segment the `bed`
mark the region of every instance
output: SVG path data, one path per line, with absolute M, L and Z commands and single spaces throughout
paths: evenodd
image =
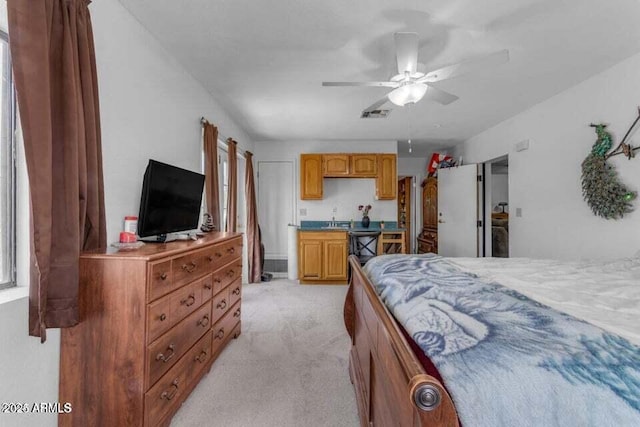
M 355 257 L 349 259 L 352 274 L 344 309 L 345 324 L 352 340 L 349 371 L 354 386 L 362 426 L 553 426 L 640 426 L 640 257 L 609 263 L 590 264 L 520 259 L 449 259 L 430 254 L 417 255 L 390 255 L 373 258 L 363 269 Z

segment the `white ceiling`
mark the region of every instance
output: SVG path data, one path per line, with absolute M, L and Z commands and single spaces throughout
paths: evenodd
M 414 154 L 427 153 L 435 147 L 454 145 L 568 88 L 640 51 L 640 0 L 418 0 L 414 1 L 350 0 L 188 0 L 119 0 L 220 102 L 255 141 L 280 140 L 413 140 Z M 375 87 L 321 87 L 321 81 L 383 81 L 396 74 L 393 33 L 397 31 L 416 31 L 420 37 L 419 61 L 429 70 L 507 48 L 510 52 L 511 62 L 491 69 L 441 82 L 437 86 L 461 98 L 447 107 L 425 100 L 408 107 L 395 107 L 387 119 L 360 119 L 361 111 L 383 96 L 387 89 Z M 406 155 L 406 143 L 400 143 L 399 155 Z

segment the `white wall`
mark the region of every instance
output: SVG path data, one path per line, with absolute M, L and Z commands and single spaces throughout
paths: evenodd
M 218 127 L 222 140 L 231 137 L 237 140 L 241 149 L 253 149 L 253 144 L 245 133 L 201 85 L 171 56 L 167 53 L 162 45 L 149 33 L 115 0 L 105 0 L 91 3 L 99 82 L 107 222 L 108 241 L 116 241 L 125 215 L 138 215 L 143 174 L 149 158 L 197 171 L 201 171 L 201 133 L 200 118 L 204 116 Z
M 509 160 L 510 239 L 511 256 L 565 259 L 596 258 L 609 258 L 631 256 L 640 250 L 640 199 L 633 202 L 637 210 L 620 220 L 605 220 L 593 215 L 581 194 L 581 163 L 588 154 L 597 137 L 590 123 L 608 123 L 616 146 L 636 116 L 640 98 L 640 85 L 637 77 L 640 66 L 640 53 L 607 70 L 466 141 L 457 154 L 462 154 L 466 163 L 487 161 L 508 154 Z M 630 161 L 620 156 L 611 159 L 622 179 L 631 189 L 640 190 L 640 157 Z M 529 139 L 530 149 L 516 153 L 514 144 Z M 630 141 L 635 146 L 640 145 L 640 133 L 636 132 Z M 522 217 L 515 217 L 516 208 L 522 209 Z
M 143 175 L 148 159 L 152 158 L 194 170 L 201 169 L 201 131 L 199 120 L 202 115 L 217 125 L 223 138 L 231 136 L 239 142 L 241 149 L 252 149 L 253 144 L 237 123 L 232 120 L 215 101 L 131 16 L 116 0 L 103 0 L 91 4 L 99 81 L 108 241 L 115 241 L 122 226 L 123 216 L 130 214 L 137 214 Z M 0 402 L 58 402 L 59 348 L 60 334 L 58 329 L 47 330 L 47 343 L 41 344 L 38 338 L 28 337 L 28 271 L 26 261 L 28 256 L 27 183 L 22 159 L 18 174 L 18 289 L 0 291 L 0 384 Z M 13 415 L 0 413 L 0 426 L 57 426 L 57 414 L 45 414 Z
M 265 141 L 255 143 L 255 162 L 263 161 L 284 160 L 292 161 L 295 166 L 295 194 L 296 216 L 295 220 L 298 224 L 304 220 L 318 220 L 325 221 L 330 220 L 334 216 L 337 221 L 360 220 L 362 215 L 357 209 L 358 205 L 372 204 L 372 208 L 369 215 L 372 221 L 397 221 L 397 201 L 375 201 L 375 179 L 371 178 L 350 179 L 346 178 L 330 178 L 324 180 L 324 199 L 319 201 L 307 200 L 300 200 L 299 191 L 299 158 L 301 153 L 355 153 L 359 152 L 374 153 L 397 153 L 397 145 L 395 141 L 307 141 L 303 142 L 287 141 Z M 299 213 L 302 208 L 308 213 L 304 216 Z M 334 215 L 333 211 L 334 207 L 338 210 Z

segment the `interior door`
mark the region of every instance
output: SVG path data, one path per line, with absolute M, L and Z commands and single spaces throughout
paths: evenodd
M 438 169 L 438 253 L 443 256 L 454 257 L 479 257 L 478 208 L 479 203 L 478 182 L 478 165 L 472 164 L 458 167 Z
M 258 166 L 258 180 L 257 197 L 258 215 L 262 233 L 262 242 L 265 248 L 265 260 L 281 260 L 286 264 L 288 253 L 288 224 L 294 222 L 294 167 L 292 162 L 280 161 L 259 161 Z

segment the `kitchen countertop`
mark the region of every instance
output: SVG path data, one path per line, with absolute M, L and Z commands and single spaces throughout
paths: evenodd
M 301 221 L 301 223 L 297 228 L 301 231 L 346 231 L 363 232 L 367 231 L 396 232 L 402 232 L 406 230 L 403 228 L 398 228 L 396 221 L 385 221 L 385 226 L 381 229 L 379 221 L 371 221 L 370 227 L 366 228 L 361 227 L 360 221 L 355 221 L 355 228 L 350 228 L 350 221 L 333 221 L 337 224 L 334 228 L 327 225 L 332 221 Z

